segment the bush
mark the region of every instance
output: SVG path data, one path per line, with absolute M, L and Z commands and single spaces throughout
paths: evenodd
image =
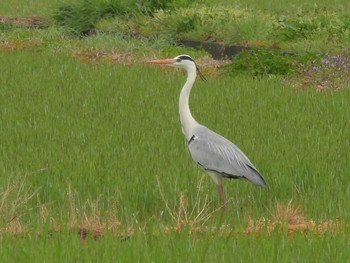
M 349 26 L 350 16 L 347 14 L 341 14 L 334 12 L 327 12 L 319 10 L 314 10 L 314 12 L 302 11 L 296 15 L 290 14 L 287 16 L 278 16 L 274 23 L 272 33 L 271 31 L 271 36 L 282 40 L 283 41 L 293 41 L 303 39 L 315 39 L 322 37 L 334 39 L 343 38 L 347 38 L 349 34 Z
M 181 4 L 187 6 L 190 2 L 187 0 L 178 1 L 172 0 L 137 0 L 129 1 L 107 0 L 79 0 L 72 3 L 66 3 L 59 6 L 53 13 L 53 18 L 56 24 L 65 28 L 70 32 L 74 34 L 84 34 L 89 32 L 94 29 L 97 22 L 102 18 L 109 16 L 113 16 L 126 15 L 137 12 L 143 12 L 141 13 L 151 14 L 155 11 L 161 9 L 169 9 L 174 8 Z
M 297 72 L 299 69 L 300 65 L 310 60 L 317 60 L 317 54 L 307 53 L 303 54 L 291 53 L 287 53 L 277 49 L 272 49 L 256 48 L 243 51 L 233 58 L 233 63 L 227 66 L 227 71 L 235 74 L 242 71 L 254 76 L 277 75 L 284 75 L 282 76 L 290 75 Z
M 83 34 L 88 32 L 93 29 L 97 21 L 101 18 L 107 15 L 114 15 L 123 14 L 127 12 L 127 7 L 119 4 L 117 1 L 87 0 L 81 0 L 74 3 L 64 4 L 58 7 L 54 13 L 53 18 L 57 25 L 61 26 L 65 28 L 70 32 L 76 34 Z

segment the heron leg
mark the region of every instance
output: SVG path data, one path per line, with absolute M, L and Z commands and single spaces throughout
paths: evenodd
M 225 197 L 224 192 L 223 184 L 217 184 L 216 186 L 221 200 L 222 206 L 222 212 L 224 212 L 226 208 L 226 204 L 227 204 Z

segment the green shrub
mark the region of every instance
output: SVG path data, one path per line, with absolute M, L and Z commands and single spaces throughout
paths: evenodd
M 221 6 L 210 7 L 199 5 L 193 5 L 184 9 L 183 7 L 172 10 L 159 10 L 154 13 L 154 17 L 149 23 L 154 27 L 156 32 L 160 32 L 164 35 L 177 39 L 186 38 L 221 41 L 229 42 L 232 41 L 242 43 L 252 39 L 256 40 L 266 37 L 266 33 L 271 26 L 269 26 L 271 17 L 260 12 L 253 13 L 248 10 L 233 6 L 229 7 Z
M 139 12 L 149 15 L 153 13 L 154 11 L 159 10 L 176 8 L 180 4 L 185 6 L 191 3 L 187 0 L 178 1 L 172 0 L 137 0 L 129 1 L 107 0 L 79 0 L 72 3 L 66 3 L 59 6 L 53 13 L 53 19 L 57 25 L 65 28 L 70 32 L 76 34 L 84 34 L 95 28 L 96 23 L 102 18 L 109 16 L 114 16 L 127 15 L 132 13 Z M 184 26 L 186 27 L 186 21 Z
M 70 32 L 76 34 L 81 34 L 85 33 L 94 28 L 94 26 L 99 19 L 107 15 L 113 15 L 124 14 L 128 11 L 128 7 L 120 4 L 119 2 L 111 0 L 80 0 L 76 2 L 64 4 L 58 7 L 54 13 L 53 18 L 57 25 L 61 26 L 65 28 Z
M 336 12 L 328 12 L 320 10 L 314 10 L 314 12 L 300 11 L 300 13 L 277 16 L 276 22 L 274 22 L 272 31 L 271 32 L 271 36 L 284 41 L 293 41 L 301 39 L 315 39 L 324 37 L 326 39 L 334 39 L 349 38 L 350 22 L 350 16 L 347 14 L 340 14 Z
M 237 73 L 246 72 L 253 76 L 278 75 L 284 75 L 282 76 L 290 75 L 297 72 L 301 64 L 307 61 L 312 60 L 316 60 L 317 56 L 316 54 L 308 53 L 303 54 L 291 53 L 283 52 L 282 50 L 274 49 L 255 48 L 243 51 L 233 58 L 232 64 L 228 65 L 226 68 L 228 72 L 236 74 Z

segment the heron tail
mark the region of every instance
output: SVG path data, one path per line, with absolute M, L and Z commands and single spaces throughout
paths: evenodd
M 244 177 L 248 180 L 257 185 L 264 187 L 266 186 L 266 183 L 264 179 L 260 173 L 256 170 L 256 168 L 249 165 L 246 166 L 249 168 L 249 171 Z

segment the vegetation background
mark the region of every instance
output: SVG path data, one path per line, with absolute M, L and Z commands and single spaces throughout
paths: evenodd
M 0 257 L 2 261 L 44 261 L 201 262 L 205 261 L 304 262 L 349 262 L 349 215 L 350 207 L 349 146 L 350 60 L 349 56 L 350 26 L 350 7 L 347 1 L 238 1 L 116 1 L 112 0 L 32 1 L 11 0 L 0 4 L 0 112 L 1 116 L 0 135 Z M 186 52 L 196 59 L 208 80 L 196 82 L 191 97 L 191 108 L 196 119 L 207 126 L 234 141 L 250 158 L 266 179 L 268 187 L 263 189 L 239 180 L 227 180 L 224 187 L 230 203 L 225 214 L 221 215 L 218 196 L 212 182 L 203 171 L 193 163 L 186 149 L 178 118 L 178 95 L 186 75 L 176 70 L 152 67 L 144 62 L 157 57 L 173 57 Z M 230 59 L 214 62 L 207 52 L 177 45 L 183 38 L 253 47 Z

